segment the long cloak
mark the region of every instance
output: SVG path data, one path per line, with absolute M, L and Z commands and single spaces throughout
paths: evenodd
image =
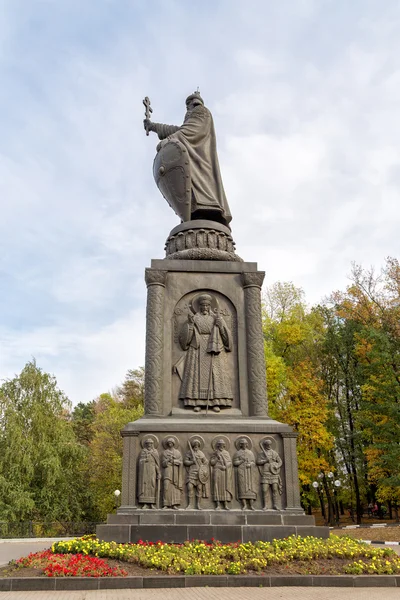
M 256 499 L 256 490 L 257 488 L 255 480 L 256 473 L 255 458 L 253 452 L 248 449 L 240 449 L 235 454 L 233 458 L 233 463 L 236 467 L 237 495 L 237 499 Z M 246 464 L 250 464 L 250 467 L 247 467 Z
M 221 330 L 216 326 L 214 316 L 210 314 L 206 315 L 195 313 L 192 327 L 187 321 L 181 328 L 179 339 L 182 349 L 187 350 L 182 377 L 182 381 L 179 394 L 179 398 L 184 401 L 185 406 L 206 406 L 209 395 L 209 406 L 231 406 L 233 398 L 232 387 L 226 363 L 226 352 L 231 351 L 232 345 L 232 338 L 229 330 L 223 320 Z
M 220 451 L 216 451 L 213 455 L 210 462 L 212 469 L 212 497 L 215 502 L 222 502 L 231 501 L 233 497 L 233 483 L 232 462 L 229 453 L 225 450 Z M 226 466 L 226 471 L 220 468 Z
M 138 499 L 139 503 L 148 504 L 156 504 L 157 500 L 157 475 L 160 471 L 159 462 L 159 456 L 157 450 L 151 450 L 143 449 L 139 456 L 139 470 L 138 493 Z
M 168 449 L 163 453 L 162 461 L 163 473 L 163 502 L 164 506 L 175 506 L 181 504 L 181 496 L 183 484 L 182 469 L 182 455 L 177 449 L 174 448 Z M 172 457 L 173 464 L 168 460 Z
M 220 214 L 225 224 L 229 224 L 232 218 L 222 182 L 216 146 L 216 138 L 213 120 L 211 113 L 204 105 L 198 105 L 192 110 L 187 112 L 183 123 L 181 127 L 159 124 L 158 136 L 161 140 L 168 137 L 172 140 L 178 140 L 184 144 L 188 152 L 192 193 L 191 204 L 191 214 L 198 213 L 197 218 L 201 217 L 201 212 L 207 211 L 205 218 L 212 219 L 212 213 Z M 216 216 L 215 220 L 222 220 Z

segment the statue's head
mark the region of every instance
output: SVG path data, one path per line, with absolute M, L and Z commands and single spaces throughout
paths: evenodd
M 147 438 L 144 442 L 144 447 L 149 450 L 153 449 L 154 445 L 154 443 L 152 439 L 151 438 Z
M 175 440 L 172 438 L 168 438 L 166 441 L 166 443 L 167 447 L 171 448 L 175 446 Z
M 216 448 L 219 450 L 223 450 L 225 447 L 225 441 L 222 439 L 218 439 L 216 443 Z
M 264 446 L 267 450 L 271 449 L 272 444 L 272 440 L 270 439 L 266 439 L 264 442 Z
M 200 105 L 204 106 L 204 102 L 200 95 L 201 94 L 197 91 L 187 97 L 186 102 L 186 106 L 188 111 L 192 111 L 195 107 Z
M 192 448 L 196 450 L 200 448 L 201 444 L 200 445 L 200 440 L 196 439 L 195 438 L 192 442 Z
M 239 441 L 239 447 L 242 448 L 246 449 L 248 446 L 248 442 L 246 438 L 241 438 Z
M 210 311 L 211 307 L 211 303 L 212 297 L 208 294 L 202 294 L 199 298 L 198 300 L 201 314 L 208 314 Z

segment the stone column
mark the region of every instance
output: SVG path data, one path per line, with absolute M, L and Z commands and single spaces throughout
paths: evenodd
M 137 479 L 136 472 L 136 465 L 138 452 L 137 445 L 139 432 L 134 431 L 128 435 L 123 435 L 123 462 L 122 483 L 121 508 L 129 507 L 132 508 L 136 508 L 136 483 Z
M 266 273 L 257 271 L 257 272 L 242 273 L 245 301 L 248 372 L 250 408 L 250 415 L 260 417 L 268 417 L 268 408 L 266 378 L 266 371 L 264 351 L 264 341 L 262 329 L 261 302 L 261 287 Z
M 297 433 L 293 432 L 282 432 L 283 443 L 285 478 L 286 500 L 287 501 L 286 510 L 291 510 L 295 509 L 303 512 L 300 502 L 300 498 L 297 460 L 296 443 Z
M 164 299 L 166 275 L 166 271 L 150 269 L 146 269 L 145 274 L 145 279 L 148 289 L 147 300 L 146 323 L 146 345 L 145 368 L 145 391 L 144 406 L 145 414 L 150 415 L 162 415 L 163 373 L 163 359 Z

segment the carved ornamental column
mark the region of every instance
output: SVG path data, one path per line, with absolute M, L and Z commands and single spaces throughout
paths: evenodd
M 296 509 L 303 510 L 300 503 L 300 498 L 298 472 L 296 446 L 297 433 L 293 432 L 285 432 L 281 434 L 283 439 L 284 464 L 285 472 L 285 478 L 286 500 L 287 501 L 286 510 Z
M 250 406 L 250 415 L 260 417 L 268 417 L 268 407 L 266 377 L 266 371 L 264 351 L 264 342 L 262 330 L 261 299 L 261 287 L 266 273 L 257 271 L 257 272 L 242 273 L 242 278 L 244 290 L 247 340 L 248 374 Z
M 139 432 L 136 431 L 132 434 L 123 436 L 123 463 L 122 484 L 121 507 L 127 507 L 136 508 L 136 483 L 137 479 L 136 474 L 136 467 L 138 452 L 138 438 Z
M 152 415 L 158 415 L 162 414 L 163 369 L 163 334 L 164 324 L 163 320 L 165 284 L 167 273 L 160 270 L 146 269 L 145 274 L 145 279 L 148 291 L 147 296 L 146 325 L 145 383 L 145 391 L 144 406 L 145 414 Z

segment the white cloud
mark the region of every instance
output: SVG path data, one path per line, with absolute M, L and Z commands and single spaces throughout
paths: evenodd
M 0 75 L 5 83 L 0 93 L 0 199 L 2 214 L 0 226 L 0 374 L 11 377 L 33 355 L 42 367 L 54 373 L 74 401 L 89 399 L 119 383 L 127 369 L 144 363 L 145 268 L 152 258 L 162 258 L 165 239 L 177 220 L 155 187 L 151 171 L 157 138 L 144 136 L 142 97 L 151 96 L 155 120 L 179 124 L 183 117 L 185 96 L 199 85 L 215 120 L 223 179 L 233 215 L 233 232 L 238 254 L 267 271 L 267 282 L 290 280 L 305 289 L 308 302 L 316 302 L 336 288 L 346 286 L 351 261 L 379 266 L 386 255 L 398 253 L 400 164 L 398 107 L 400 98 L 400 8 L 394 0 L 388 3 L 384 12 L 372 5 L 300 0 L 279 3 L 222 1 L 202 7 L 158 0 L 142 11 L 136 3 L 122 1 L 118 6 L 105 0 L 85 4 L 60 0 L 35 4 L 29 8 L 16 1 L 4 3 L 6 26 L 0 26 Z

